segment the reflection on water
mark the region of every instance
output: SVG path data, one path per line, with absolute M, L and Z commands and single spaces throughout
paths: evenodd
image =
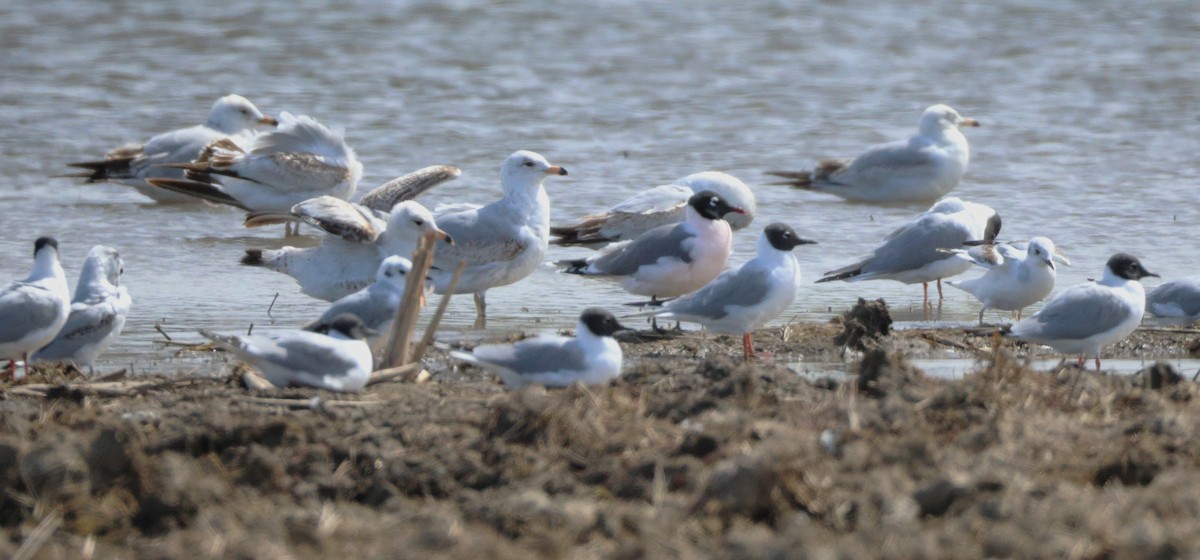
M 215 97 L 238 91 L 271 115 L 287 109 L 344 128 L 366 169 L 364 189 L 426 164 L 454 163 L 465 175 L 425 196 L 426 203 L 490 200 L 498 195 L 498 164 L 515 149 L 536 149 L 572 173 L 548 186 L 556 223 L 604 208 L 639 190 L 708 168 L 731 172 L 757 189 L 761 222 L 735 237 L 734 263 L 750 259 L 759 228 L 783 220 L 822 244 L 796 250 L 808 278 L 853 261 L 922 206 L 877 207 L 766 185 L 762 169 L 799 169 L 822 157 L 853 155 L 872 143 L 909 136 L 923 107 L 942 101 L 980 119 L 985 127 L 971 130 L 972 164 L 956 195 L 994 206 L 1003 217 L 1006 240 L 1048 235 L 1069 255 L 1074 266 L 1060 269 L 1061 285 L 1098 275 L 1109 253 L 1129 249 L 1166 279 L 1200 272 L 1200 244 L 1195 188 L 1200 175 L 1196 138 L 1200 138 L 1200 11 L 1184 3 L 1136 11 L 1079 0 L 1051 4 L 1021 0 L 974 6 L 948 0 L 884 7 L 872 2 L 693 1 L 687 10 L 628 0 L 559 3 L 550 11 L 541 2 L 353 2 L 332 10 L 324 3 L 269 0 L 214 10 L 195 3 L 45 1 L 0 3 L 0 118 L 2 122 L 0 279 L 25 276 L 32 240 L 43 234 L 57 235 L 72 283 L 91 244 L 107 243 L 121 250 L 135 307 L 111 362 L 170 357 L 153 325 L 184 339 L 197 328 L 232 331 L 294 327 L 323 310 L 284 275 L 236 264 L 244 248 L 280 244 L 275 229 L 243 230 L 239 211 L 208 206 L 161 207 L 148 203 L 129 189 L 59 178 L 63 162 L 95 158 L 111 147 L 202 120 Z M 615 307 L 632 299 L 612 284 L 561 275 L 546 265 L 523 282 L 489 292 L 489 319 L 499 328 L 570 327 L 583 306 Z M 824 321 L 861 297 L 885 298 L 903 320 L 920 307 L 921 288 L 889 282 L 806 284 L 794 306 L 776 321 Z M 978 307 L 967 295 L 947 287 L 942 321 L 972 321 Z M 473 318 L 470 298 L 459 298 L 449 308 L 447 328 L 464 329 Z M 549 260 L 585 255 L 586 249 L 555 249 Z

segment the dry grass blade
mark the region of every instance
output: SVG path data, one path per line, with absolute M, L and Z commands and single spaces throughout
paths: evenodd
M 419 315 L 421 298 L 424 292 L 424 282 L 432 265 L 436 244 L 433 234 L 427 233 L 422 239 L 412 257 L 412 268 L 406 282 L 404 298 L 397 310 L 392 329 L 388 335 L 386 347 L 380 365 L 384 368 L 398 367 L 409 362 L 410 341 Z
M 29 535 L 25 540 L 12 558 L 14 560 L 29 560 L 33 558 L 45 543 L 61 525 L 62 519 L 60 514 L 56 511 L 52 511 L 47 515 Z
M 277 398 L 255 397 L 239 397 L 237 401 L 252 404 L 268 406 L 282 406 L 292 409 L 319 409 L 323 407 L 359 407 L 383 404 L 384 401 L 369 401 L 335 400 L 323 399 L 319 397 L 305 398 Z
M 367 382 L 367 386 L 373 385 L 398 378 L 405 379 L 416 376 L 422 369 L 419 362 L 412 363 L 397 367 L 378 370 L 372 373 L 371 377 Z
M 454 292 L 467 264 L 466 261 L 460 261 L 459 265 L 456 270 L 447 289 L 440 302 L 436 311 L 421 340 L 414 349 L 411 361 L 418 362 L 422 359 L 427 348 L 431 345 L 442 318 L 449 304 L 450 299 Z

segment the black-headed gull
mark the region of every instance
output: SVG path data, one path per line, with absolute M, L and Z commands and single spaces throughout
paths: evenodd
M 1035 314 L 1013 325 L 1007 336 L 1048 346 L 1063 354 L 1079 354 L 1079 366 L 1083 366 L 1087 356 L 1094 356 L 1096 368 L 1100 369 L 1100 352 L 1103 346 L 1122 340 L 1131 334 L 1141 322 L 1145 306 L 1145 291 L 1138 279 L 1158 275 L 1147 271 L 1136 257 L 1125 253 L 1117 253 L 1108 259 L 1102 278 L 1098 281 L 1076 285 L 1060 293 Z
M 194 162 L 171 165 L 187 169 L 185 179 L 147 179 L 151 185 L 250 211 L 286 212 L 295 204 L 314 197 L 325 196 L 347 199 L 353 194 L 362 175 L 362 167 L 353 150 L 346 144 L 342 133 L 333 131 L 308 116 L 295 116 L 283 111 L 277 128 L 239 142 L 233 138 L 220 139 L 209 144 Z
M 739 267 L 726 271 L 699 290 L 665 303 L 661 308 L 638 314 L 679 321 L 700 323 L 712 332 L 743 334 L 744 359 L 750 359 L 754 354 L 751 333 L 779 315 L 794 301 L 801 277 L 800 267 L 792 250 L 798 246 L 817 242 L 799 237 L 791 227 L 782 223 L 774 223 L 767 226 L 758 239 L 756 256 Z
M 374 334 L 354 315 L 345 314 L 333 319 L 326 334 L 297 330 L 264 335 L 221 335 L 205 330 L 198 331 L 219 347 L 233 353 L 247 364 L 259 370 L 268 381 L 277 387 L 305 386 L 344 392 L 358 392 L 365 386 L 372 372 L 373 360 L 372 352 L 365 339 Z
M 1180 318 L 1200 318 L 1200 277 L 1192 277 L 1170 281 L 1157 286 L 1148 293 L 1146 310 L 1159 317 Z
M 945 282 L 949 285 L 972 294 L 983 304 L 979 314 L 979 324 L 983 324 L 984 313 L 989 309 L 1016 311 L 1018 320 L 1022 309 L 1043 299 L 1053 291 L 1056 279 L 1056 261 L 1069 265 L 1069 261 L 1059 253 L 1053 241 L 1045 237 L 1034 237 L 1026 243 L 1006 243 L 988 244 L 970 249 L 959 249 L 951 251 L 956 255 L 988 270 L 984 275 L 976 278 Z
M 126 321 L 132 302 L 126 287 L 119 283 L 124 270 L 123 260 L 114 248 L 98 245 L 90 250 L 84 262 L 70 307 L 68 319 L 54 339 L 31 356 L 32 361 L 46 361 L 72 363 L 79 367 L 91 367 L 96 358 L 108 349 L 118 338 Z
M 0 288 L 0 360 L 9 360 L 7 371 L 9 378 L 15 377 L 15 362 L 19 359 L 24 360 L 26 374 L 29 367 L 29 354 L 51 342 L 67 321 L 70 297 L 66 279 L 58 258 L 58 242 L 53 238 L 41 237 L 35 243 L 33 271 L 24 280 L 12 282 Z
M 220 98 L 214 103 L 205 124 L 178 129 L 156 135 L 144 143 L 127 144 L 110 150 L 102 160 L 66 164 L 89 171 L 77 176 L 85 178 L 87 182 L 115 181 L 132 187 L 142 194 L 160 203 L 196 202 L 196 198 L 152 186 L 144 180 L 151 178 L 184 179 L 184 170 L 158 166 L 164 164 L 180 164 L 194 161 L 209 143 L 226 137 L 252 133 L 258 125 L 277 126 L 277 120 L 265 115 L 250 101 L 239 95 L 231 94 Z
M 559 265 L 565 266 L 564 272 L 592 277 L 617 278 L 625 290 L 634 294 L 649 296 L 654 300 L 679 296 L 697 290 L 715 278 L 724 268 L 731 249 L 731 228 L 723 218 L 727 214 L 744 212 L 739 208 L 728 204 L 722 197 L 710 191 L 703 191 L 690 196 L 684 221 L 676 224 L 660 226 L 645 233 L 633 240 L 612 246 L 601 253 L 584 259 L 558 261 Z
M 548 246 L 549 226 L 549 200 L 542 183 L 549 176 L 567 175 L 566 169 L 549 163 L 541 154 L 522 150 L 511 154 L 501 165 L 502 198 L 483 206 L 458 204 L 436 208 L 434 213 L 438 226 L 448 234 L 453 243 L 444 238 L 437 243 L 431 275 L 436 293 L 445 292 L 461 261 L 467 264 L 454 292 L 459 294 L 474 293 L 477 312 L 475 326 L 480 329 L 486 325 L 486 291 L 491 288 L 507 285 L 525 278 L 541 264 Z M 415 244 L 414 238 L 405 252 L 397 254 L 412 254 Z
M 975 119 L 963 117 L 951 107 L 939 104 L 928 107 L 920 116 L 918 133 L 907 140 L 890 142 L 873 146 L 857 157 L 848 159 L 829 159 L 820 161 L 813 170 L 796 172 L 770 171 L 766 173 L 789 179 L 781 184 L 833 194 L 848 200 L 874 202 L 893 202 L 934 200 L 948 193 L 958 185 L 967 169 L 969 161 L 969 145 L 959 127 L 980 125 Z
M 740 180 L 728 174 L 715 171 L 706 171 L 685 176 L 667 185 L 663 185 L 642 191 L 614 206 L 603 214 L 585 216 L 575 225 L 551 227 L 552 244 L 567 246 L 574 245 L 599 248 L 612 243 L 634 239 L 647 231 L 663 225 L 678 223 L 683 220 L 688 200 L 695 192 L 710 191 L 716 193 L 732 205 L 744 210 L 745 214 L 730 214 L 725 218 L 735 232 L 749 225 L 756 214 L 756 201 L 752 191 Z
M 871 255 L 855 263 L 826 273 L 817 283 L 839 280 L 854 282 L 866 280 L 889 279 L 907 284 L 922 283 L 924 288 L 924 305 L 930 305 L 928 294 L 928 282 L 936 281 L 940 300 L 942 296 L 941 279 L 959 274 L 971 268 L 972 263 L 947 252 L 952 249 L 959 249 L 968 241 L 993 242 L 1001 227 L 1001 217 L 991 208 L 981 204 L 966 202 L 953 196 L 939 201 L 928 210 L 886 236 Z
M 575 337 L 545 336 L 523 340 L 512 345 L 488 345 L 476 347 L 472 353 L 451 352 L 451 356 L 496 373 L 509 388 L 518 389 L 534 383 L 549 387 L 565 387 L 577 381 L 586 384 L 598 384 L 607 382 L 621 375 L 622 351 L 612 334 L 625 329 L 610 312 L 598 308 L 590 308 L 581 313 Z

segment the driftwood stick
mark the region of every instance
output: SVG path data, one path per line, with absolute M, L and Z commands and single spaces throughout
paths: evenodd
M 410 361 L 410 341 L 420 312 L 420 300 L 424 293 L 424 282 L 432 265 L 436 242 L 432 234 L 426 234 L 422 238 L 412 257 L 413 266 L 406 281 L 404 298 L 397 310 L 391 331 L 388 335 L 387 342 L 380 367 L 385 369 L 404 365 Z
M 426 350 L 431 344 L 452 296 L 463 273 L 467 264 L 466 261 L 460 261 L 459 265 L 456 270 L 449 284 L 447 289 L 439 303 L 434 315 L 422 338 L 413 351 L 412 362 L 419 362 L 423 357 Z
M 367 382 L 367 386 L 370 386 L 397 378 L 403 378 L 414 377 L 421 369 L 421 365 L 418 361 L 401 366 L 374 371 Z

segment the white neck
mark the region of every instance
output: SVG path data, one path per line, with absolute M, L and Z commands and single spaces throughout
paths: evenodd
M 65 275 L 57 257 L 57 251 L 51 248 L 45 248 L 37 252 L 33 269 L 26 281 L 31 282 L 47 278 L 53 278 L 65 280 Z
M 94 296 L 103 296 L 117 291 L 118 287 L 109 281 L 104 265 L 94 259 L 89 258 L 85 262 L 74 296 L 73 301 L 86 301 Z
M 1110 269 L 1106 267 L 1101 279 L 1098 283 L 1102 285 L 1113 287 L 1123 287 L 1129 284 L 1137 284 L 1140 286 L 1139 282 L 1118 276 Z

